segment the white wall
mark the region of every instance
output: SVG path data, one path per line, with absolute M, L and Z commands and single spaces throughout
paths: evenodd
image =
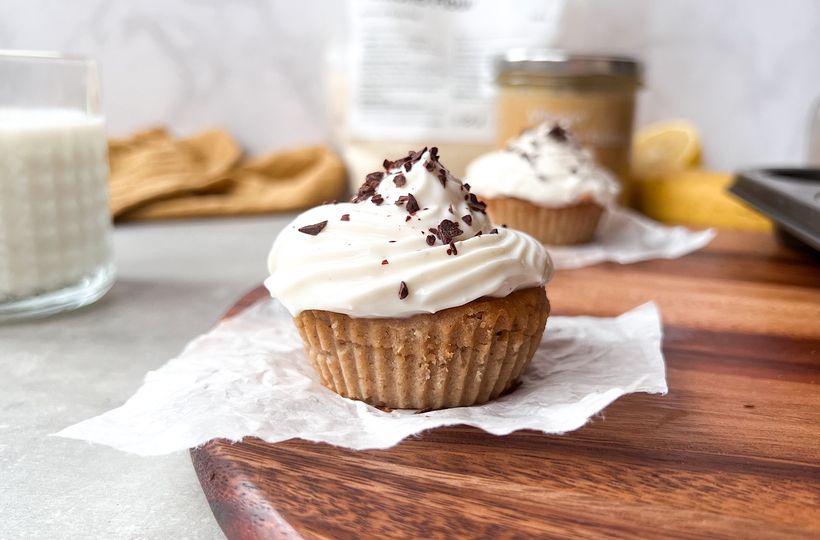
M 142 127 L 165 122 L 182 134 L 218 124 L 230 129 L 252 152 L 328 139 L 323 80 L 323 51 L 328 38 L 343 21 L 343 3 L 333 0 L 7 0 L 0 0 L 0 48 L 61 50 L 95 56 L 101 64 L 105 108 L 111 133 L 120 136 Z M 680 116 L 694 121 L 702 130 L 707 164 L 719 168 L 735 168 L 757 163 L 800 162 L 805 154 L 807 124 L 811 102 L 820 95 L 820 2 L 809 0 L 569 0 L 558 44 L 574 50 L 635 54 L 646 61 L 646 88 L 640 99 L 639 123 Z
M 560 42 L 568 48 L 622 52 L 642 57 L 646 63 L 646 88 L 642 95 L 638 115 L 639 124 L 672 117 L 683 117 L 691 120 L 701 129 L 707 164 L 728 169 L 763 163 L 792 163 L 806 160 L 809 115 L 813 104 L 820 96 L 820 1 L 809 0 L 574 0 Z

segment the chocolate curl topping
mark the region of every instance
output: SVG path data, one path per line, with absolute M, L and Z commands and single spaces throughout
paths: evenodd
M 405 282 L 401 280 L 398 294 L 400 299 L 404 299 L 408 296 L 409 292 L 409 290 Z
M 403 187 L 406 183 L 406 177 L 402 174 L 397 174 L 393 179 L 393 181 L 396 187 Z

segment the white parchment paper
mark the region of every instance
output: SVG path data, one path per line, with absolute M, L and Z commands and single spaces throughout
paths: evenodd
M 657 258 L 676 258 L 700 249 L 709 243 L 716 234 L 714 230 L 693 231 L 681 226 L 666 226 L 627 209 L 615 208 L 607 211 L 601 221 L 596 239 L 591 243 L 579 246 L 547 246 L 549 252 L 557 269 L 572 269 L 608 261 L 625 264 Z
M 615 318 L 549 317 L 545 336 L 520 387 L 510 394 L 485 405 L 427 412 L 401 411 L 385 412 L 363 403 L 342 398 L 322 386 L 308 362 L 291 318 L 275 300 L 264 300 L 191 342 L 181 355 L 146 376 L 143 386 L 122 406 L 62 430 L 58 436 L 95 442 L 140 455 L 158 455 L 195 447 L 215 438 L 237 440 L 252 435 L 273 443 L 297 437 L 355 449 L 389 448 L 409 436 L 441 425 L 468 424 L 500 436 L 523 428 L 561 434 L 578 428 L 618 397 L 631 392 L 666 393 L 665 366 L 660 348 L 662 335 L 660 316 L 654 303 L 646 304 Z

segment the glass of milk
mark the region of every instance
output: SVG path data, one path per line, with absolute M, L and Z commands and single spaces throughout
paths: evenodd
M 100 111 L 96 66 L 90 59 L 42 53 L 0 51 L 0 321 L 43 315 L 76 308 L 97 301 L 113 285 L 114 277 L 110 237 L 111 223 L 107 187 L 108 166 L 104 120 Z

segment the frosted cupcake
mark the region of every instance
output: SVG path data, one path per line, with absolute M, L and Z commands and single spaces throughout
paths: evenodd
M 527 232 L 545 244 L 558 245 L 581 244 L 592 240 L 605 208 L 613 204 L 621 188 L 614 176 L 596 163 L 589 151 L 577 145 L 567 131 L 557 125 L 542 124 L 509 141 L 505 149 L 486 154 L 476 159 L 467 168 L 466 179 L 474 191 L 485 199 L 490 216 L 494 222 Z
M 269 256 L 268 290 L 292 313 L 307 353 L 323 384 L 343 396 L 390 408 L 434 409 L 479 404 L 495 398 L 510 389 L 530 362 L 543 334 L 549 309 L 544 286 L 553 273 L 550 259 L 540 243 L 524 233 L 492 226 L 483 203 L 439 162 L 435 146 L 393 162 L 385 160 L 384 171 L 371 173 L 350 203 L 322 205 L 302 213 L 278 235 Z

